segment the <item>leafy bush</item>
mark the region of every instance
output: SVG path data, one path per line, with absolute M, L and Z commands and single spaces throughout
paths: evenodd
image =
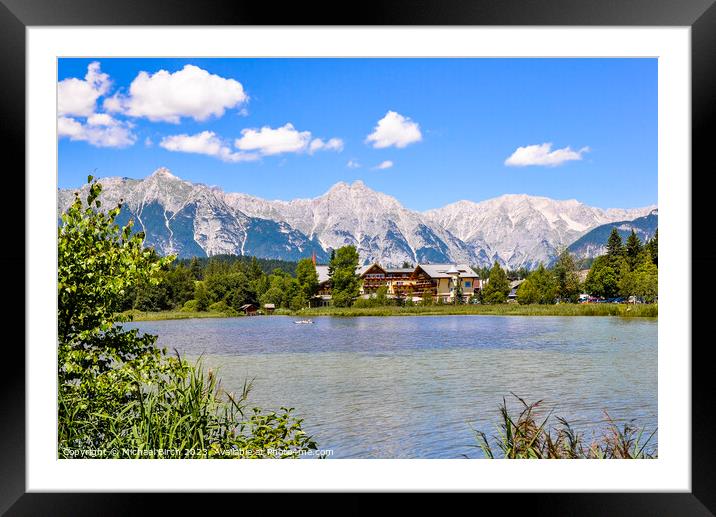
M 145 453 L 157 449 L 176 449 L 178 457 L 242 457 L 242 448 L 260 451 L 251 457 L 267 457 L 266 449 L 287 450 L 291 453 L 280 457 L 294 457 L 301 452 L 316 448 L 315 443 L 301 430 L 301 420 L 294 419 L 290 409 L 264 414 L 258 408 L 246 419 L 243 405 L 250 386 L 246 384 L 240 397 L 222 392 L 212 371 L 205 375 L 200 364 L 193 366 L 178 357 L 169 356 L 155 346 L 157 336 L 139 334 L 138 329 L 128 330 L 116 324 L 131 319 L 131 313 L 119 314 L 126 291 L 137 285 L 158 283 L 160 274 L 174 258 L 158 258 L 153 251 L 143 249 L 143 233 L 131 234 L 131 223 L 120 229 L 114 222 L 120 211 L 119 206 L 103 214 L 99 197 L 102 188 L 91 176 L 86 208 L 78 196 L 62 218 L 58 236 L 58 452 L 61 457 L 76 457 L 79 450 L 105 451 L 101 457 L 147 457 Z
M 212 304 L 208 307 L 208 312 L 218 312 L 223 313 L 229 315 L 235 316 L 239 314 L 236 310 L 227 304 L 225 300 L 220 301 Z
M 371 297 L 367 298 L 357 298 L 353 303 L 352 307 L 359 308 L 367 308 L 378 307 L 377 301 L 376 301 L 375 297 Z
M 181 310 L 181 311 L 186 312 L 197 312 L 199 303 L 197 299 L 187 300 Z

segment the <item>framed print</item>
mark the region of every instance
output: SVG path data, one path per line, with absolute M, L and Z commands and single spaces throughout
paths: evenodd
M 24 166 L 25 256 L 11 240 L 6 264 L 25 271 L 26 347 L 7 368 L 2 506 L 11 515 L 48 512 L 75 515 L 84 492 L 99 492 L 81 512 L 129 512 L 138 492 L 529 492 L 563 513 L 712 514 L 713 454 L 706 441 L 712 425 L 705 339 L 694 331 L 707 304 L 698 302 L 691 278 L 713 266 L 706 212 L 708 189 L 691 187 L 705 166 L 713 106 L 716 8 L 707 1 L 676 6 L 646 2 L 606 7 L 590 2 L 493 3 L 385 4 L 379 14 L 362 11 L 347 19 L 264 12 L 253 7 L 187 4 L 168 11 L 159 3 L 99 6 L 89 2 L 3 2 L 2 11 L 3 62 L 8 73 L 3 104 L 7 148 Z M 8 309 L 19 304 L 8 290 Z

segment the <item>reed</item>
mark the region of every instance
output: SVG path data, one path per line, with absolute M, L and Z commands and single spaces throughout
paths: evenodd
M 523 459 L 645 459 L 658 457 L 656 447 L 651 445 L 656 429 L 646 437 L 644 428 L 639 428 L 630 422 L 619 425 L 605 412 L 606 429 L 587 444 L 582 433 L 577 433 L 565 418 L 557 417 L 557 426 L 549 427 L 551 411 L 544 415 L 540 414 L 542 401 L 528 403 L 513 393 L 522 406 L 517 416 L 510 414 L 505 398 L 500 406 L 500 422 L 492 446 L 485 432 L 474 430 L 478 445 L 486 458 Z
M 229 314 L 225 312 L 221 312 L 209 311 L 205 312 L 193 311 L 168 311 L 146 312 L 134 309 L 120 313 L 124 316 L 130 316 L 132 321 L 146 321 L 169 320 L 182 319 L 205 318 L 216 318 L 237 317 L 244 316 L 241 314 Z
M 290 458 L 318 448 L 312 438 L 301 429 L 302 420 L 292 416 L 293 408 L 282 407 L 279 412 L 262 412 L 258 407 L 247 411 L 246 402 L 253 383 L 246 381 L 238 394 L 224 392 L 214 370 L 205 371 L 200 360 L 192 366 L 177 355 L 169 367 L 159 375 L 146 376 L 137 371 L 118 369 L 111 370 L 107 378 L 98 380 L 91 393 L 66 387 L 59 392 L 59 442 L 58 453 L 60 458 L 82 457 L 85 451 L 101 451 L 97 458 L 227 458 Z M 122 403 L 116 404 L 119 393 L 125 393 Z

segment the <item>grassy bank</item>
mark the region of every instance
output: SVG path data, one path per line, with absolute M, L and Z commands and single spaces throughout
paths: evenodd
M 634 317 L 658 317 L 658 306 L 654 304 L 639 304 L 635 305 L 617 304 L 573 304 L 539 305 L 499 304 L 497 305 L 445 305 L 404 307 L 390 306 L 363 308 L 348 307 L 350 308 L 327 307 L 304 309 L 293 314 L 303 316 L 339 316 L 343 317 L 358 316 L 390 316 L 433 315 L 504 315 L 527 316 L 611 316 Z
M 121 313 L 125 315 L 131 315 L 133 321 L 145 321 L 168 320 L 202 318 L 219 318 L 234 317 L 237 315 L 231 315 L 221 312 L 198 312 L 176 311 L 145 312 L 137 310 L 132 310 Z
M 404 307 L 396 306 L 386 306 L 365 308 L 347 307 L 327 307 L 304 309 L 297 311 L 282 309 L 276 311 L 275 315 L 287 315 L 305 317 L 326 316 L 347 317 L 370 316 L 424 316 L 447 315 L 503 315 L 526 316 L 609 316 L 658 318 L 658 306 L 654 304 L 639 304 L 635 305 L 617 304 L 574 304 L 540 305 L 498 304 L 500 305 L 444 305 Z M 149 321 L 200 318 L 217 318 L 236 317 L 236 315 L 219 312 L 196 312 L 178 311 L 144 312 L 135 310 L 124 314 L 133 314 L 133 321 Z

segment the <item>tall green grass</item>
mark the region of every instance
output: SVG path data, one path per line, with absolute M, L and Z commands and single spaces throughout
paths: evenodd
M 531 404 L 513 394 L 523 407 L 517 416 L 510 414 L 505 398 L 500 408 L 500 422 L 494 440 L 496 445 L 491 445 L 487 435 L 481 431 L 475 431 L 478 445 L 486 458 L 527 459 L 640 459 L 655 458 L 657 454 L 656 447 L 650 444 L 657 430 L 647 436 L 644 430 L 636 427 L 631 423 L 624 423 L 621 427 L 605 412 L 606 428 L 601 435 L 587 443 L 582 434 L 577 433 L 565 418 L 557 417 L 558 423 L 555 427 L 549 427 L 551 412 L 546 415 L 540 415 L 541 400 Z
M 632 317 L 658 317 L 658 306 L 654 304 L 638 304 L 634 305 L 620 304 L 586 304 L 524 305 L 510 303 L 490 305 L 485 304 L 453 305 L 415 306 L 351 307 L 344 308 L 336 307 L 325 307 L 297 310 L 294 315 L 307 316 L 338 316 L 342 317 L 361 316 L 459 315 L 504 315 L 527 316 L 609 316 Z
M 243 314 L 232 314 L 224 312 L 212 311 L 201 312 L 199 311 L 164 311 L 148 312 L 133 309 L 120 314 L 131 317 L 131 321 L 146 321 L 169 320 L 182 319 L 205 318 L 215 318 L 238 317 L 243 316 Z
M 282 407 L 280 411 L 263 413 L 258 407 L 247 411 L 246 401 L 252 385 L 246 381 L 240 394 L 226 393 L 212 370 L 205 371 L 201 363 L 191 365 L 177 356 L 161 375 L 146 375 L 127 367 L 111 370 L 88 390 L 64 386 L 59 393 L 58 453 L 60 458 L 86 457 L 87 451 L 95 451 L 93 457 L 108 458 L 297 458 L 303 452 L 317 449 L 314 440 L 301 429 L 302 420 L 292 417 L 293 408 Z
M 336 316 L 341 317 L 364 316 L 475 315 L 553 316 L 609 316 L 658 318 L 658 305 L 654 304 L 588 304 L 522 305 L 515 303 L 490 305 L 484 304 L 456 305 L 400 306 L 358 307 L 333 307 L 307 308 L 296 311 L 288 309 L 277 309 L 273 315 L 310 316 Z M 145 321 L 202 318 L 224 318 L 237 316 L 221 312 L 164 311 L 158 312 L 145 312 L 133 310 L 121 314 L 130 315 L 134 321 Z

